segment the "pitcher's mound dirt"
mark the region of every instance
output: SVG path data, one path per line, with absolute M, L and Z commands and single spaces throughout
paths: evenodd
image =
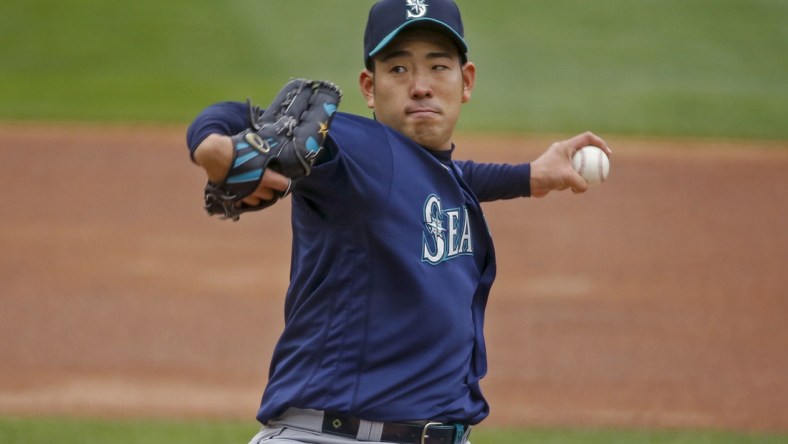
M 487 331 L 490 371 L 483 384 L 492 407 L 489 425 L 603 425 L 788 430 L 788 272 L 788 147 L 785 143 L 645 141 L 608 137 L 615 150 L 609 182 L 579 197 L 568 193 L 487 204 L 485 209 L 498 251 L 499 274 L 488 306 Z M 289 200 L 234 224 L 206 217 L 201 207 L 203 175 L 188 161 L 183 128 L 5 125 L 0 126 L 0 174 L 4 184 L 0 239 L 3 250 L 0 260 L 0 414 L 152 415 L 253 418 L 265 380 L 268 358 L 282 325 L 283 295 L 287 285 L 290 246 Z M 459 139 L 456 157 L 487 161 L 525 162 L 533 159 L 551 143 L 551 138 L 466 136 Z

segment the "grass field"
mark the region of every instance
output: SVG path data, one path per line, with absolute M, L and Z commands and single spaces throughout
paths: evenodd
M 599 3 L 580 0 L 530 1 L 510 0 L 462 1 L 471 58 L 480 66 L 476 93 L 460 124 L 463 131 L 554 133 L 592 129 L 599 133 L 788 139 L 785 117 L 788 113 L 788 36 L 785 31 L 788 2 L 777 0 L 611 0 Z M 171 122 L 187 122 L 205 105 L 220 100 L 244 100 L 248 95 L 264 103 L 290 76 L 326 78 L 339 83 L 346 91 L 343 110 L 368 114 L 355 88 L 361 63 L 361 36 L 370 0 L 298 0 L 162 1 L 110 2 L 99 0 L 30 1 L 5 3 L 0 14 L 0 119 Z
M 51 419 L 0 419 L 0 442 L 7 444 L 47 444 L 55 442 L 62 444 L 198 444 L 246 443 L 258 430 L 251 423 L 219 422 L 147 421 L 107 421 Z M 571 430 L 537 429 L 520 430 L 486 429 L 482 427 L 472 433 L 473 444 L 524 444 L 528 443 L 551 444 L 636 444 L 640 443 L 657 444 L 774 444 L 786 442 L 788 435 L 751 434 L 739 432 L 703 431 L 642 431 L 603 429 L 599 430 Z

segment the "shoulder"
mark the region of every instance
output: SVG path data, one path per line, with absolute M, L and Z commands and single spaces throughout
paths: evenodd
M 384 126 L 377 121 L 364 117 L 352 114 L 340 112 L 337 112 L 334 117 L 331 127 L 331 133 L 335 134 L 339 133 L 344 134 L 352 134 L 356 135 L 366 133 L 375 133 L 383 130 Z
M 392 165 L 394 157 L 393 153 L 397 144 L 393 142 L 393 130 L 375 120 L 353 114 L 337 112 L 333 117 L 325 145 L 326 153 L 321 162 L 313 168 L 309 181 L 329 178 L 334 181 L 338 176 L 368 177 L 383 181 L 391 174 Z
M 337 112 L 334 117 L 329 132 L 329 144 L 332 145 L 340 151 L 348 154 L 360 151 L 368 151 L 371 149 L 380 149 L 388 145 L 385 127 L 374 120 L 360 116 L 352 114 Z
M 330 129 L 329 136 L 333 143 L 342 148 L 347 147 L 358 147 L 368 149 L 380 149 L 402 145 L 411 145 L 418 147 L 412 140 L 391 128 L 375 120 L 357 115 L 338 112 L 335 116 Z

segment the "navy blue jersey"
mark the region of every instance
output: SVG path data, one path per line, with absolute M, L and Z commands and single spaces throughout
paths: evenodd
M 479 202 L 529 195 L 530 165 L 485 164 L 451 160 L 451 152 L 431 152 L 399 133 L 373 120 L 342 113 L 335 116 L 326 145 L 327 155 L 309 176 L 295 183 L 292 194 L 293 237 L 291 279 L 285 302 L 285 327 L 275 349 L 258 417 L 264 423 L 291 407 L 331 411 L 379 421 L 433 420 L 476 424 L 486 417 L 489 410 L 478 383 L 486 372 L 486 355 L 483 334 L 484 309 L 495 274 L 495 254 Z M 196 119 L 188 131 L 188 145 L 193 149 L 211 132 L 230 135 L 244 129 L 245 104 L 228 102 L 211 106 Z

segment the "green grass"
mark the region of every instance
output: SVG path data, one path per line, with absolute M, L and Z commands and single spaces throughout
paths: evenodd
M 0 442 L 8 444 L 198 444 L 247 443 L 258 429 L 255 423 L 248 422 L 180 421 L 148 420 L 141 421 L 121 420 L 105 421 L 81 419 L 25 419 L 0 417 Z M 550 444 L 637 444 L 641 443 L 658 444 L 774 444 L 786 442 L 788 435 L 692 430 L 653 431 L 645 430 L 579 429 L 524 429 L 520 430 L 479 427 L 473 431 L 472 440 L 473 444 L 523 444 L 527 443 Z
M 620 133 L 644 134 L 731 135 L 749 137 L 785 138 L 788 134 L 785 118 L 788 112 L 788 40 L 788 2 L 772 0 L 751 1 L 733 0 L 658 0 L 589 2 L 566 0 L 555 0 L 550 2 L 521 2 L 510 5 L 512 12 L 505 15 L 471 1 L 465 8 L 482 22 L 496 23 L 497 33 L 469 28 L 470 39 L 483 48 L 474 55 L 480 66 L 495 66 L 495 80 L 481 85 L 485 100 L 503 106 L 500 124 L 510 129 L 523 126 L 533 131 L 543 128 L 558 130 L 575 127 L 601 128 Z M 499 64 L 507 58 L 513 64 L 509 70 Z
M 208 444 L 231 443 L 243 444 L 248 442 L 259 429 L 254 423 L 224 422 L 195 422 L 155 420 L 136 421 L 126 420 L 111 420 L 63 419 L 0 418 L 0 441 L 4 444 L 176 444 Z
M 749 433 L 700 430 L 624 430 L 602 429 L 538 429 L 516 430 L 493 430 L 481 430 L 473 436 L 472 444 L 525 444 L 529 443 L 540 444 L 746 444 L 769 444 L 785 443 L 788 435 L 748 434 Z
M 518 0 L 458 1 L 463 9 L 470 55 L 479 67 L 477 88 L 460 124 L 461 131 L 572 132 L 589 129 L 603 133 L 788 139 L 788 49 L 788 2 L 781 0 L 612 0 L 597 2 L 578 0 L 528 1 Z M 23 2 L 5 2 L 0 9 L 0 120 L 49 120 L 169 122 L 187 122 L 207 104 L 221 100 L 242 100 L 249 96 L 264 104 L 290 76 L 326 78 L 339 83 L 346 91 L 343 110 L 369 115 L 355 87 L 361 63 L 361 38 L 370 0 L 265 0 L 189 0 L 114 2 L 99 0 L 27 0 Z

